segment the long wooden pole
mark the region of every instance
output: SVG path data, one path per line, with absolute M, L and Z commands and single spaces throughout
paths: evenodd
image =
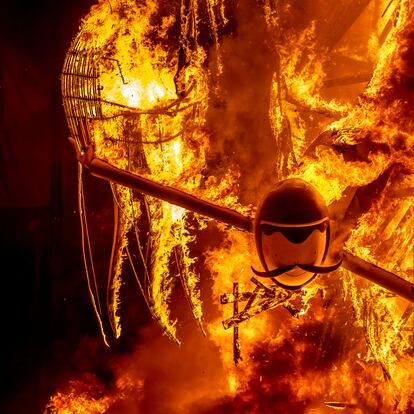
M 150 195 L 186 209 L 193 211 L 199 214 L 225 223 L 244 231 L 254 232 L 253 219 L 245 216 L 233 210 L 213 204 L 189 194 L 171 187 L 162 185 L 150 180 L 117 168 L 98 158 L 93 158 L 86 164 L 93 175 L 100 178 L 137 190 L 145 194 Z M 353 273 L 373 282 L 398 295 L 409 301 L 414 303 L 414 284 L 394 274 L 349 253 L 344 252 L 342 257 L 343 261 L 342 266 Z
M 364 278 L 373 282 L 398 295 L 406 299 L 411 302 L 414 302 L 414 284 L 398 276 L 393 273 L 379 267 L 360 258 L 349 253 L 344 252 L 342 266 L 346 269 Z
M 253 232 L 253 219 L 228 208 L 222 207 L 171 187 L 159 184 L 151 180 L 142 177 L 117 168 L 98 158 L 93 158 L 88 166 L 93 175 L 139 191 L 145 194 L 150 195 L 199 214 L 228 224 L 244 231 Z

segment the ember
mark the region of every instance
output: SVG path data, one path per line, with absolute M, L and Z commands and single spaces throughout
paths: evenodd
M 112 346 L 122 336 L 124 275 L 130 267 L 149 311 L 170 339 L 180 344 L 180 316 L 173 312 L 179 284 L 203 336 L 192 332 L 190 342 L 201 348 L 215 344 L 221 357 L 217 373 L 204 381 L 198 393 L 175 401 L 169 412 L 213 413 L 228 412 L 264 413 L 285 412 L 409 412 L 413 399 L 413 318 L 414 283 L 414 138 L 413 63 L 410 51 L 414 46 L 414 10 L 409 1 L 341 1 L 326 7 L 321 2 L 285 3 L 245 1 L 237 5 L 230 1 L 161 1 L 101 0 L 85 18 L 66 56 L 62 74 L 63 101 L 72 140 L 79 162 L 79 206 L 86 273 L 91 297 L 105 343 Z M 142 412 L 148 374 L 123 364 L 109 389 L 100 385 L 98 398 L 81 385 L 57 392 L 48 405 L 58 412 Z M 114 238 L 107 272 L 96 266 L 88 213 L 88 190 L 84 182 L 89 173 L 107 180 L 114 200 Z M 292 221 L 280 221 L 276 213 L 264 216 L 258 202 L 277 182 L 304 183 L 308 196 L 301 199 L 309 218 L 296 214 Z M 264 250 L 291 243 L 298 250 L 306 244 L 309 254 L 286 261 Z M 199 274 L 211 279 L 214 305 L 203 309 L 204 283 Z M 254 229 L 263 272 L 254 271 L 261 280 L 254 278 L 250 268 L 260 269 L 251 233 Z M 215 398 L 211 396 L 218 374 L 223 385 Z M 127 357 L 139 364 L 143 344 L 137 344 L 137 354 Z M 131 378 L 131 386 L 117 391 L 124 377 Z M 312 198 L 319 200 L 315 215 L 310 214 Z M 162 377 L 158 379 L 168 387 L 175 386 Z M 164 412 L 161 404 L 149 411 Z M 133 397 L 137 388 L 144 398 Z M 267 235 L 262 224 L 272 227 Z M 203 356 L 213 359 L 211 350 Z M 376 283 L 366 282 L 356 273 Z

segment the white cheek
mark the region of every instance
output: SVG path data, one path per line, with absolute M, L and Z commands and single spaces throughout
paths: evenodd
M 269 269 L 296 264 L 311 264 L 318 265 L 322 263 L 326 245 L 326 232 L 321 233 L 317 230 L 315 230 L 304 243 L 295 244 L 286 239 L 280 232 L 276 232 L 269 236 L 262 235 L 263 252 L 266 263 Z M 292 274 L 292 276 L 298 272 L 304 272 L 299 269 L 295 269 Z

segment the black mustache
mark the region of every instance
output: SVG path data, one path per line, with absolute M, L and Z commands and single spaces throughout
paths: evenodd
M 270 278 L 278 276 L 291 270 L 297 267 L 303 270 L 308 272 L 320 274 L 324 274 L 329 273 L 339 268 L 342 263 L 342 259 L 334 265 L 328 266 L 322 266 L 303 264 L 296 264 L 287 266 L 283 266 L 269 271 L 260 272 L 251 267 L 252 270 L 257 276 Z

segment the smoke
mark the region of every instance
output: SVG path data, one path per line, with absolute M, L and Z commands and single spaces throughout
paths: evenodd
M 244 361 L 236 368 L 224 364 L 219 346 L 201 335 L 188 313 L 183 313 L 185 299 L 177 289 L 172 296 L 174 312 L 180 314 L 178 326 L 183 345 L 179 347 L 167 339 L 156 324 L 148 321 L 135 331 L 108 355 L 95 339 L 84 341 L 74 359 L 79 385 L 74 391 L 72 380 L 58 388 L 68 399 L 84 395 L 87 400 L 79 400 L 79 412 L 118 414 L 163 413 L 219 414 L 224 413 L 307 413 L 314 408 L 326 413 L 331 409 L 323 402 L 332 401 L 358 406 L 364 412 L 392 412 L 395 407 L 390 399 L 384 401 L 381 394 L 392 386 L 379 364 L 369 364 L 360 357 L 366 350 L 362 326 L 351 326 L 355 321 L 350 300 L 343 300 L 339 281 L 327 276 L 318 296 L 312 300 L 310 312 L 295 320 L 283 308 L 271 313 L 268 337 L 247 347 L 243 354 Z M 258 4 L 251 0 L 242 2 L 236 7 L 234 32 L 221 40 L 218 50 L 225 65 L 220 73 L 214 66 L 216 49 L 210 49 L 210 69 L 213 73 L 212 82 L 217 87 L 212 89 L 207 117 L 207 124 L 212 140 L 207 173 L 219 177 L 230 169 L 240 173 L 239 193 L 243 203 L 257 204 L 259 193 L 264 192 L 274 183 L 276 146 L 269 120 L 269 102 L 272 76 L 278 63 L 276 57 L 272 55 L 264 17 Z M 231 371 L 241 379 L 239 388 L 231 394 L 226 375 Z M 131 307 L 127 317 L 129 323 L 134 321 L 134 313 L 141 322 L 144 305 Z M 201 252 L 213 238 L 216 245 L 221 244 L 218 235 L 208 234 L 196 248 Z M 218 306 L 206 301 L 207 325 L 216 315 Z M 403 90 L 411 90 L 411 81 L 402 82 L 397 75 L 395 79 Z M 96 402 L 96 407 L 87 411 L 86 405 Z M 404 62 L 409 66 L 411 59 L 406 53 Z M 203 286 L 210 295 L 208 283 Z
M 208 340 L 204 338 L 198 331 L 183 336 L 183 345 L 179 348 L 165 338 L 159 336 L 159 330 L 150 328 L 142 332 L 142 338 L 141 342 L 131 357 L 123 357 L 116 363 L 116 371 L 121 375 L 127 373 L 143 380 L 142 395 L 138 410 L 130 412 L 175 413 L 192 413 L 197 412 L 197 406 L 209 406 L 217 398 L 221 396 L 221 390 L 225 389 L 218 349 Z
M 156 414 L 167 413 L 198 413 L 202 409 L 215 405 L 218 399 L 223 398 L 226 389 L 225 378 L 218 348 L 198 331 L 194 323 L 189 323 L 187 327 L 181 327 L 186 331 L 182 337 L 182 345 L 178 346 L 160 333 L 160 328 L 154 323 L 149 323 L 138 332 L 139 341 L 127 351 L 113 349 L 109 352 L 103 349 L 100 338 L 85 338 L 72 359 L 72 366 L 77 370 L 77 376 L 73 372 L 69 380 L 61 383 L 48 405 L 49 412 L 64 412 L 85 413 L 129 414 L 152 413 Z
M 48 413 L 61 413 L 52 407 L 71 408 L 73 413 L 140 414 L 144 413 L 163 414 L 167 412 L 174 414 L 266 413 L 306 413 L 319 402 L 326 413 L 333 412 L 324 405 L 325 401 L 357 402 L 364 412 L 390 412 L 392 408 L 384 402 L 379 406 L 381 389 L 374 390 L 374 376 L 380 375 L 379 370 L 367 369 L 362 360 L 350 368 L 348 362 L 359 358 L 357 352 L 363 352 L 365 344 L 355 338 L 361 336 L 351 324 L 352 312 L 350 304 L 343 301 L 336 283 L 328 282 L 330 294 L 318 296 L 312 304 L 314 310 L 298 320 L 288 317 L 286 311 L 276 312 L 272 315 L 273 331 L 266 340 L 256 344 L 248 353 L 243 353 L 244 361 L 234 370 L 242 377 L 246 375 L 247 380 L 238 390 L 237 394 L 229 393 L 226 378 L 228 368 L 223 365 L 219 348 L 195 329 L 195 324 L 189 321 L 181 327 L 183 343 L 179 348 L 166 337 L 161 335 L 159 327 L 151 322 L 138 331 L 139 340 L 128 352 L 104 351 L 100 338 L 85 338 L 72 361 L 79 373 L 58 389 L 50 404 Z M 367 390 L 366 396 L 360 393 L 359 388 Z M 354 399 L 349 401 L 350 396 L 354 395 Z M 344 411 L 352 413 L 356 410 Z
M 274 183 L 275 157 L 276 145 L 271 129 L 268 115 L 272 75 L 277 59 L 270 49 L 263 12 L 256 2 L 251 0 L 238 3 L 234 18 L 236 26 L 233 34 L 222 39 L 219 49 L 224 64 L 222 72 L 216 75 L 217 89 L 213 89 L 207 116 L 207 124 L 212 136 L 212 151 L 210 155 L 209 167 L 214 170 L 214 174 L 219 175 L 232 168 L 240 172 L 239 187 L 243 203 L 257 203 L 257 191 L 263 192 Z M 214 62 L 215 49 L 210 49 L 211 58 L 210 62 Z

